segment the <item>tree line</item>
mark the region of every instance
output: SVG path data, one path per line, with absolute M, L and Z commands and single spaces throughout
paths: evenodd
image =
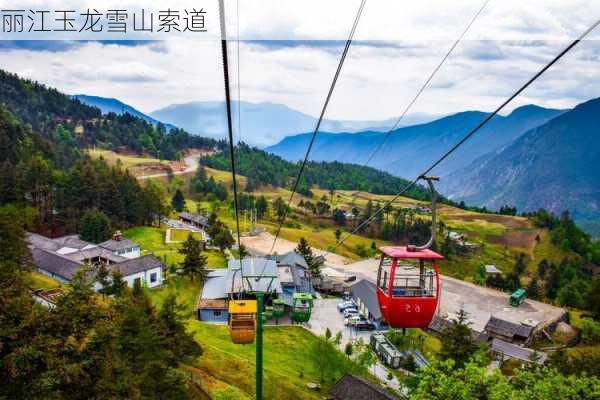
M 304 173 L 298 185 L 298 192 L 307 196 L 312 196 L 311 187 L 316 186 L 324 189 L 339 190 L 354 190 L 365 191 L 377 194 L 395 194 L 405 187 L 410 182 L 373 168 L 358 165 L 335 162 L 312 162 L 307 163 Z M 252 191 L 261 186 L 268 185 L 286 188 L 292 188 L 301 164 L 287 161 L 277 156 L 241 143 L 235 148 L 236 160 L 236 167 L 241 175 L 246 176 L 247 182 L 246 191 Z M 222 151 L 218 153 L 201 159 L 202 164 L 212 168 L 227 171 L 231 170 L 228 152 Z M 409 197 L 422 200 L 428 199 L 429 195 L 426 188 L 417 185 L 405 194 Z
M 94 209 L 100 211 L 109 217 L 115 227 L 124 227 L 151 223 L 157 216 L 164 215 L 167 211 L 164 201 L 165 193 L 159 185 L 149 182 L 142 185 L 126 171 L 117 166 L 110 167 L 104 160 L 93 160 L 89 156 L 80 153 L 77 146 L 68 145 L 62 146 L 61 141 L 56 142 L 44 139 L 22 123 L 11 113 L 0 106 L 0 156 L 3 161 L 0 165 L 0 204 L 12 203 L 30 206 L 37 210 L 40 219 L 46 229 L 58 233 L 78 230 L 80 220 L 87 211 Z M 71 133 L 59 125 L 56 130 L 55 135 L 69 141 L 75 140 Z

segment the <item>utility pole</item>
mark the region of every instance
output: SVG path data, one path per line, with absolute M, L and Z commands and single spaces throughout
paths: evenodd
M 256 343 L 256 400 L 262 400 L 263 396 L 263 312 L 264 292 L 256 292 L 257 304 L 257 320 Z

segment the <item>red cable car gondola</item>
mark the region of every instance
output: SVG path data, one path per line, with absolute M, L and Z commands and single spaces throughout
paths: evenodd
M 381 312 L 384 318 L 392 328 L 427 328 L 434 317 L 440 296 L 440 276 L 437 261 L 444 257 L 428 249 L 418 250 L 413 250 L 409 247 L 381 247 L 382 256 L 377 279 L 377 294 Z M 418 260 L 418 265 L 402 263 L 402 260 Z
M 424 246 L 381 247 L 382 256 L 378 271 L 377 284 L 377 295 L 381 313 L 389 325 L 394 328 L 427 328 L 435 315 L 439 303 L 441 287 L 439 267 L 437 262 L 444 257 L 429 249 L 434 242 L 436 229 L 436 193 L 432 181 L 438 178 L 422 176 L 422 179 L 426 180 L 431 191 L 432 201 L 432 221 L 431 238 Z

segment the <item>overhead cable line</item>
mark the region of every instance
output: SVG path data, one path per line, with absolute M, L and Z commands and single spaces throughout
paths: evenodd
M 237 17 L 236 21 L 237 29 L 237 39 L 236 43 L 237 47 L 237 58 L 236 56 L 237 64 L 237 90 L 238 116 L 238 144 L 242 142 L 241 114 L 241 78 L 240 67 L 241 63 L 240 58 L 240 9 L 239 0 L 236 0 L 236 7 Z
M 550 61 L 512 95 L 464 136 L 464 137 L 448 150 L 436 161 L 420 174 L 390 200 L 381 207 L 372 215 L 349 233 L 333 247 L 331 251 L 328 251 L 325 255 L 332 253 L 349 238 L 366 226 L 390 205 L 410 189 L 415 186 L 420 179 L 427 175 L 436 167 L 473 136 L 477 132 L 482 128 L 495 116 L 534 82 L 573 48 L 600 24 L 600 20 L 598 20 Z
M 219 0 L 220 21 L 221 41 L 221 45 L 223 64 L 224 80 L 226 103 L 229 152 L 230 156 L 233 185 L 234 199 L 234 208 L 238 246 L 241 246 L 241 240 L 238 205 L 238 194 L 234 150 L 231 102 L 230 87 L 228 61 L 227 40 L 225 21 L 224 0 Z M 240 272 L 242 269 L 242 261 L 240 256 Z
M 363 10 L 366 0 L 361 0 L 353 25 L 343 51 L 324 103 L 315 128 L 313 132 L 307 149 L 299 170 L 290 196 L 286 207 L 279 221 L 277 229 L 269 254 L 273 252 L 283 224 L 290 208 L 294 196 L 296 192 L 313 146 L 332 95 L 349 49 L 352 43 L 353 38 Z
M 429 84 L 458 45 L 487 5 L 490 0 L 485 0 L 484 4 L 479 9 L 463 31 L 431 73 L 419 90 L 406 107 L 391 129 L 386 132 L 383 139 L 375 149 L 371 153 L 363 166 L 367 166 L 372 160 L 376 153 L 381 150 L 391 134 L 395 130 L 406 115 Z

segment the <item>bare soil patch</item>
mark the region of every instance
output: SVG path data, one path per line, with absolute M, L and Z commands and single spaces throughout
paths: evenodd
M 490 235 L 486 236 L 486 241 L 490 242 L 490 243 L 502 245 L 510 247 L 517 247 L 526 249 L 530 252 L 532 252 L 534 248 L 536 243 L 535 239 L 540 232 L 540 230 L 535 229 L 531 230 L 515 230 L 507 231 L 505 234 L 497 236 L 495 235 Z
M 504 225 L 508 228 L 513 229 L 524 229 L 529 227 L 529 222 L 526 218 L 502 215 L 492 214 L 460 214 L 456 213 L 448 217 L 456 220 L 467 221 L 471 221 L 482 220 L 488 222 L 494 223 L 498 223 Z

